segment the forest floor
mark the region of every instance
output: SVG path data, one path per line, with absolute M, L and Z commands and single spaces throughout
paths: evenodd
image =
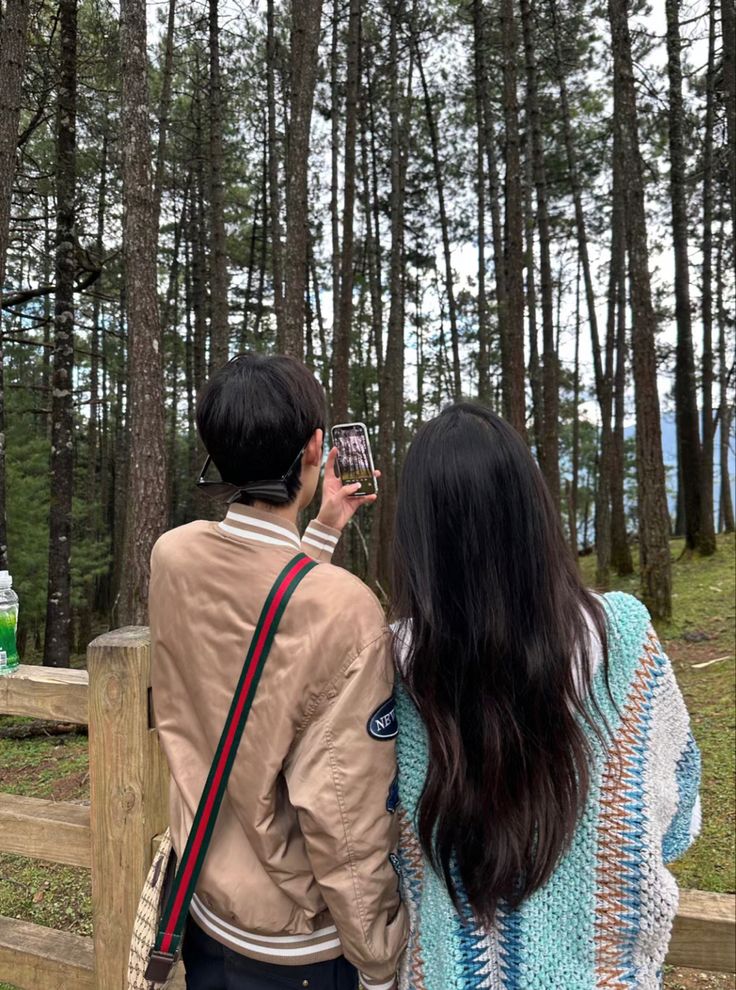
M 719 538 L 717 555 L 709 559 L 682 557 L 682 541 L 672 541 L 674 580 L 674 618 L 670 624 L 658 626 L 658 633 L 674 665 L 677 677 L 690 711 L 694 732 L 703 754 L 703 833 L 696 845 L 673 869 L 681 886 L 723 892 L 736 892 L 735 796 L 736 682 L 734 670 L 734 643 L 736 635 L 735 582 L 736 557 L 734 536 Z M 91 935 L 91 880 L 87 870 L 43 863 L 16 856 L 0 855 L 0 915 L 23 918 L 34 923 Z M 0 738 L 0 791 L 59 800 L 89 802 L 89 782 L 86 735 L 14 740 Z M 666 990 L 735 990 L 734 977 L 680 970 L 667 971 Z M 635 593 L 639 580 L 635 576 L 614 581 L 616 588 Z M 593 580 L 595 561 L 591 556 L 581 561 L 586 578 Z M 0 727 L 23 721 L 18 719 L 0 718 Z M 15 989 L 0 982 L 0 990 Z

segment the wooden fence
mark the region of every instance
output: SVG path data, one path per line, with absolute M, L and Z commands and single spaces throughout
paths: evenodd
M 13 676 L 0 678 L 0 713 L 89 724 L 91 806 L 0 794 L 0 851 L 92 869 L 93 935 L 92 939 L 0 916 L 0 980 L 26 990 L 125 990 L 128 947 L 138 898 L 158 837 L 167 824 L 167 773 L 154 728 L 150 698 L 150 648 L 147 628 L 129 627 L 105 634 L 89 644 L 87 672 L 24 666 Z M 683 890 L 668 961 L 679 966 L 730 973 L 736 971 L 736 896 Z M 183 975 L 179 973 L 174 987 L 183 988 Z

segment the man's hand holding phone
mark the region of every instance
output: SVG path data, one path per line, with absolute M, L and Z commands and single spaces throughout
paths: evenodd
M 344 485 L 336 469 L 338 452 L 337 447 L 332 447 L 327 458 L 324 471 L 321 507 L 317 517 L 318 521 L 324 525 L 341 531 L 361 506 L 365 504 L 371 504 L 377 500 L 377 494 L 355 495 L 361 489 L 361 482 Z M 374 470 L 375 477 L 380 477 L 380 471 Z

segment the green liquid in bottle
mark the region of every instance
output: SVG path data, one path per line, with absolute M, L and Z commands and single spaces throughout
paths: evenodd
M 0 650 L 4 650 L 7 656 L 7 670 L 14 670 L 19 664 L 19 659 L 16 642 L 17 611 L 17 607 L 6 610 L 0 610 Z

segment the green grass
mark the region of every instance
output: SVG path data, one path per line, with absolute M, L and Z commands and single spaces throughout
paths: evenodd
M 682 541 L 673 541 L 673 621 L 658 625 L 658 632 L 670 657 L 691 714 L 693 729 L 703 755 L 703 834 L 684 859 L 673 867 L 681 885 L 728 893 L 736 890 L 734 823 L 736 812 L 734 791 L 736 683 L 734 665 L 736 545 L 732 536 L 718 538 L 718 552 L 713 558 L 682 557 Z M 89 871 L 42 863 L 16 856 L 0 855 L 0 914 L 86 935 L 91 933 L 91 895 Z M 0 791 L 61 800 L 88 800 L 87 741 L 84 735 L 24 740 L 0 740 Z M 719 976 L 706 983 L 680 982 L 681 976 L 669 976 L 667 985 L 672 990 L 682 987 L 729 987 Z M 639 584 L 636 576 L 612 581 L 613 588 L 637 594 Z M 582 561 L 583 574 L 592 582 L 596 563 L 590 556 Z M 0 724 L 19 724 L 19 719 L 0 719 Z M 719 661 L 704 667 L 695 666 L 713 659 Z M 0 990 L 15 990 L 9 985 L 0 983 Z
M 701 749 L 703 765 L 702 799 L 703 811 L 703 831 L 699 839 L 683 859 L 672 867 L 680 885 L 721 892 L 734 892 L 736 888 L 736 841 L 734 831 L 736 796 L 734 792 L 736 729 L 736 676 L 734 659 L 736 578 L 736 546 L 734 535 L 718 538 L 718 551 L 712 558 L 682 556 L 683 541 L 672 541 L 673 571 L 673 617 L 670 623 L 657 623 L 657 631 L 672 661 L 677 678 L 690 712 L 694 735 Z M 638 576 L 612 580 L 613 587 L 636 595 L 639 587 Z M 589 556 L 582 561 L 583 574 L 592 582 L 595 571 L 595 559 Z M 695 665 L 717 660 L 704 668 Z

